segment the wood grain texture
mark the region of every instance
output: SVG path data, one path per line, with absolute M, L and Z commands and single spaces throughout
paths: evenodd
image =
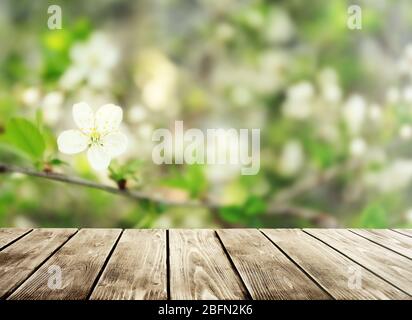
M 412 273 L 411 260 L 359 236 L 345 229 L 305 229 L 306 232 L 323 241 L 356 262 L 410 295 L 412 294 Z
M 330 297 L 309 278 L 261 233 L 257 230 L 253 229 L 225 229 L 217 231 L 219 236 L 223 243 L 253 299 L 330 299 Z
M 233 268 L 220 243 L 214 230 L 169 230 L 170 260 L 170 299 L 197 299 L 201 300 L 208 299 L 243 299 L 247 298 L 247 293 L 240 279 Z
M 412 260 L 412 238 L 403 235 L 391 230 L 379 229 L 349 229 L 353 232 L 374 242 L 380 245 L 396 252 Z
M 93 299 L 135 300 L 160 300 L 167 299 L 167 276 L 166 253 L 166 230 L 155 230 L 143 229 L 141 230 L 126 230 L 122 235 L 99 281 L 90 298 Z
M 1 250 L 7 245 L 13 241 L 14 241 L 25 234 L 29 232 L 31 229 L 27 228 L 0 228 L 0 250 Z
M 8 295 L 35 271 L 38 266 L 42 263 L 70 237 L 76 232 L 76 229 L 38 229 L 33 231 L 18 241 L 0 251 L 0 299 Z
M 412 237 L 412 229 L 393 229 L 393 231 L 400 233 L 407 236 Z
M 12 294 L 8 299 L 31 299 L 54 300 L 66 299 L 75 300 L 82 300 L 86 299 L 109 254 L 121 232 L 119 229 L 82 229 L 73 237 Z M 49 281 L 54 279 L 57 275 L 56 268 L 61 269 L 61 288 L 55 288 L 49 285 Z
M 409 296 L 394 287 L 323 243 L 302 231 L 298 229 L 263 229 L 262 231 L 292 259 L 336 299 L 409 299 Z M 361 277 L 358 287 L 354 276 L 355 271 Z
M 122 234 L 119 229 L 58 229 L 9 229 L 0 229 L 0 278 L 0 298 L 17 299 L 163 299 L 312 299 L 412 299 L 412 261 L 411 257 L 412 237 L 411 229 L 381 230 L 367 229 L 276 229 L 170 230 L 125 230 Z M 61 271 L 61 288 L 53 287 L 59 271 Z M 360 279 L 360 287 L 356 285 L 356 279 Z

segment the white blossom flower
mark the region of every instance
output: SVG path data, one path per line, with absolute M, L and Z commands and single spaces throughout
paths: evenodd
M 398 88 L 396 87 L 391 87 L 387 90 L 386 95 L 386 99 L 388 103 L 393 104 L 398 103 L 400 99 L 400 92 Z
M 349 130 L 352 134 L 356 134 L 360 132 L 365 119 L 366 113 L 366 103 L 363 97 L 359 95 L 353 95 L 347 101 L 343 108 L 343 117 Z
M 30 88 L 25 89 L 22 93 L 21 99 L 24 104 L 30 107 L 37 107 L 40 102 L 41 96 L 40 91 L 38 88 L 34 87 L 30 87 Z
M 293 37 L 295 32 L 295 28 L 293 23 L 289 15 L 286 11 L 279 9 L 273 11 L 269 14 L 268 21 L 268 25 L 265 29 L 265 37 L 268 42 L 273 43 L 284 43 L 288 41 Z
M 58 91 L 54 91 L 45 95 L 42 101 L 41 106 L 41 107 L 43 111 L 43 117 L 45 122 L 51 125 L 52 125 L 56 124 L 59 119 L 61 115 L 61 109 L 64 99 L 64 97 L 62 93 Z
M 403 89 L 403 100 L 408 103 L 412 103 L 412 86 L 408 86 Z
M 147 111 L 143 106 L 139 105 L 136 105 L 131 108 L 130 109 L 128 113 L 128 119 L 133 123 L 138 123 L 144 120 L 147 116 Z
M 406 219 L 408 223 L 412 223 L 412 208 L 409 208 L 406 212 L 405 217 L 406 215 Z
M 399 134 L 402 139 L 407 140 L 411 139 L 412 137 L 412 127 L 410 125 L 404 124 L 406 125 L 402 125 L 399 131 Z
M 384 169 L 380 172 L 368 174 L 365 179 L 367 184 L 375 186 L 380 191 L 384 193 L 389 192 L 397 191 L 406 187 L 407 187 L 412 179 L 412 161 L 405 159 L 396 159 Z
M 286 176 L 290 176 L 294 175 L 299 172 L 304 163 L 304 154 L 302 146 L 300 142 L 296 140 L 292 140 L 287 142 L 282 151 L 279 166 L 280 171 Z
M 235 33 L 235 30 L 233 26 L 227 23 L 219 23 L 216 28 L 216 35 L 217 39 L 224 42 L 229 40 L 232 39 Z
M 350 144 L 350 152 L 352 156 L 356 157 L 361 156 L 365 153 L 367 146 L 365 141 L 361 138 L 356 138 L 352 140 Z
M 321 93 L 324 100 L 331 103 L 337 103 L 341 101 L 342 95 L 342 90 L 339 84 L 337 72 L 333 69 L 328 67 L 321 70 L 318 76 L 318 80 Z
M 253 96 L 252 92 L 248 88 L 243 86 L 237 85 L 231 91 L 231 98 L 232 100 L 237 106 L 244 107 L 248 105 L 252 102 L 253 98 Z
M 85 80 L 87 84 L 96 89 L 101 89 L 107 87 L 111 82 L 111 77 L 110 72 L 117 63 L 119 59 L 119 52 L 113 45 L 105 34 L 98 32 L 91 36 L 91 37 L 87 42 L 75 44 L 70 52 L 70 56 L 73 62 L 72 66 L 69 67 L 63 75 L 60 81 L 61 86 L 66 89 L 72 89 Z
M 368 109 L 370 119 L 376 122 L 380 122 L 380 121 L 382 118 L 382 110 L 380 106 L 376 104 L 371 104 L 369 107 L 369 111 Z
M 408 44 L 405 48 L 403 56 L 399 64 L 399 69 L 401 73 L 409 75 L 412 75 L 412 44 Z
M 160 51 L 152 49 L 143 49 L 137 59 L 136 65 L 135 82 L 141 90 L 141 95 L 142 101 L 147 108 L 154 111 L 164 111 L 171 112 L 172 107 L 174 104 L 173 102 L 176 98 L 176 88 L 178 77 L 178 70 L 172 61 Z
M 305 81 L 294 85 L 287 90 L 287 98 L 285 103 L 282 108 L 283 114 L 288 117 L 292 118 L 301 119 L 306 119 L 312 114 L 313 108 L 312 104 L 314 96 L 314 90 L 313 85 L 309 82 Z
M 99 108 L 95 114 L 87 103 L 83 102 L 73 105 L 73 117 L 75 122 L 79 129 L 69 130 L 62 132 L 59 136 L 57 141 L 60 152 L 67 154 L 77 154 L 87 149 L 87 156 L 90 164 L 96 170 L 101 170 L 105 169 L 109 166 L 111 159 L 121 154 L 126 150 L 127 144 L 127 139 L 125 135 L 119 132 L 119 128 L 123 115 L 122 109 L 118 106 L 111 104 L 106 104 Z

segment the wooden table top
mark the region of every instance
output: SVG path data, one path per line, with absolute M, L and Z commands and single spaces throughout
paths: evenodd
M 6 228 L 0 230 L 0 299 L 7 299 L 213 299 L 412 299 L 412 229 L 245 229 L 172 229 L 168 230 L 152 229 L 34 229 Z

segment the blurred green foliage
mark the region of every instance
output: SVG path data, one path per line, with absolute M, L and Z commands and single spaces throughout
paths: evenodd
M 174 201 L 211 200 L 222 204 L 220 209 L 166 206 L 152 201 L 135 201 L 100 191 L 26 177 L 18 174 L 0 175 L 0 226 L 183 227 L 209 227 L 220 226 L 259 227 L 330 226 L 321 219 L 275 211 L 283 207 L 309 210 L 320 217 L 329 216 L 337 225 L 356 227 L 412 227 L 412 154 L 411 150 L 412 126 L 412 6 L 409 0 L 357 1 L 362 9 L 362 30 L 350 30 L 347 25 L 349 1 L 341 0 L 292 0 L 274 1 L 252 0 L 210 0 L 80 1 L 7 1 L 0 2 L 0 162 L 58 172 L 124 188 L 142 190 Z M 261 128 L 261 169 L 257 176 L 242 176 L 235 166 L 184 165 L 156 166 L 151 159 L 151 134 L 155 128 L 171 128 L 175 120 L 184 120 L 186 128 Z M 105 103 L 116 103 L 124 109 L 124 130 L 129 139 L 128 153 L 112 162 L 108 172 L 98 173 L 91 169 L 84 154 L 72 157 L 62 155 L 57 150 L 56 137 L 61 131 L 73 127 L 71 106 L 81 100 L 96 108 Z M 63 29 L 51 30 L 47 27 L 47 8 L 51 3 L 62 6 Z

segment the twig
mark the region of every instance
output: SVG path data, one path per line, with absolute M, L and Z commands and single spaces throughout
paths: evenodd
M 201 206 L 206 206 L 202 203 L 194 201 L 181 202 L 167 199 L 153 193 L 146 193 L 138 191 L 134 191 L 127 189 L 122 190 L 116 187 L 97 183 L 76 177 L 72 177 L 62 174 L 51 172 L 46 172 L 38 171 L 28 168 L 20 167 L 8 164 L 0 163 L 0 173 L 19 173 L 24 175 L 62 182 L 97 189 L 137 200 L 148 200 L 167 205 Z
M 0 173 L 18 173 L 34 177 L 92 188 L 115 194 L 137 200 L 147 200 L 166 205 L 192 207 L 202 207 L 210 209 L 213 214 L 218 216 L 218 212 L 222 205 L 207 200 L 201 201 L 176 201 L 164 198 L 162 195 L 154 193 L 147 193 L 139 191 L 124 189 L 102 184 L 79 178 L 57 173 L 37 171 L 33 169 L 16 166 L 8 164 L 0 163 Z M 336 226 L 337 224 L 336 220 L 331 216 L 308 209 L 292 206 L 288 206 L 283 204 L 280 206 L 271 206 L 268 212 L 264 213 L 267 215 L 285 215 L 305 219 L 313 222 L 314 224 L 324 226 Z
M 271 202 L 275 207 L 277 204 L 286 203 L 290 201 L 290 200 L 307 191 L 311 190 L 318 185 L 324 183 L 328 182 L 337 176 L 341 171 L 339 167 L 334 167 L 327 170 L 319 175 L 312 175 L 302 179 L 295 184 L 290 187 L 278 192 L 272 200 Z

